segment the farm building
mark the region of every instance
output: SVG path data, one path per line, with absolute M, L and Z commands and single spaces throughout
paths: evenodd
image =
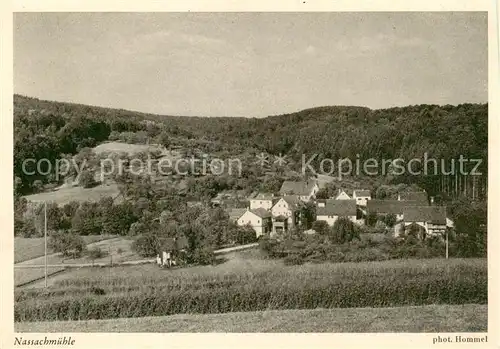
M 163 266 L 171 267 L 170 266 L 179 264 L 179 261 L 186 252 L 189 246 L 187 238 L 183 235 L 172 238 L 164 238 L 160 239 L 159 244 L 159 253 L 157 259 L 157 263 Z
M 394 214 L 398 221 L 403 219 L 403 212 L 406 207 L 418 206 L 418 201 L 410 201 L 388 200 L 368 200 L 367 203 L 367 214 L 374 213 L 378 215 L 383 215 Z
M 356 200 L 331 200 L 323 207 L 318 207 L 317 212 L 317 220 L 327 221 L 328 225 L 332 226 L 339 217 L 348 217 L 351 221 L 356 222 L 357 213 Z
M 284 181 L 280 190 L 280 195 L 297 195 L 302 201 L 306 202 L 315 197 L 315 196 L 319 189 L 318 183 L 314 180 L 309 180 L 305 181 Z
M 447 225 L 446 210 L 446 206 L 416 206 L 414 207 L 406 207 L 403 212 L 404 220 L 405 227 L 415 224 L 423 228 L 424 228 L 426 235 L 436 235 L 445 232 Z
M 247 209 L 236 222 L 240 226 L 250 225 L 255 231 L 257 237 L 270 233 L 272 226 L 272 221 L 270 212 L 262 208 L 252 209 L 254 210 Z

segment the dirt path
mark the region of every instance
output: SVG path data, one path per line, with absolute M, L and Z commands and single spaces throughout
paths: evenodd
M 60 267 L 76 267 L 74 268 L 90 267 L 109 266 L 111 262 L 96 262 L 94 263 L 68 263 L 48 264 L 47 266 L 51 268 Z M 25 261 L 15 264 L 15 268 L 39 268 L 45 266 L 44 261 L 44 257 L 37 257 L 37 258 Z M 258 243 L 254 243 L 250 244 L 244 245 L 228 248 L 226 248 L 214 251 L 214 254 L 218 255 L 221 254 L 227 254 L 251 248 L 258 246 Z M 155 262 L 155 258 L 151 258 L 149 259 L 140 259 L 136 260 L 113 263 L 114 266 L 119 265 L 134 265 L 146 263 L 151 263 Z M 53 259 L 53 257 L 59 257 L 59 254 L 55 253 L 47 256 L 48 260 Z M 93 245 L 99 245 L 99 242 L 90 244 L 86 247 L 93 247 Z M 111 242 L 114 240 L 112 239 L 106 241 Z

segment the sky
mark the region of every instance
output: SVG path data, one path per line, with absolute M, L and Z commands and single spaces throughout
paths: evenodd
M 230 116 L 260 117 L 288 113 L 319 106 L 334 105 L 358 105 L 374 109 L 419 104 L 487 103 L 487 52 L 487 12 L 379 13 L 338 13 L 16 13 L 14 19 L 14 93 L 44 99 L 126 109 L 167 115 Z

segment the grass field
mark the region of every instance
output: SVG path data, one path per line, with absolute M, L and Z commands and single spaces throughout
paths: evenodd
M 315 264 L 287 267 L 280 261 L 233 257 L 227 262 L 214 266 L 203 266 L 173 270 L 159 270 L 156 265 L 148 265 L 106 268 L 87 268 L 55 276 L 49 289 L 24 289 L 16 291 L 15 318 L 19 321 L 34 321 L 79 319 L 84 320 L 129 317 L 158 316 L 189 313 L 224 313 L 228 312 L 295 309 L 407 306 L 439 304 L 487 304 L 487 267 L 485 259 L 467 259 L 395 260 L 369 263 Z
M 107 153 L 114 153 L 112 152 L 121 153 L 127 153 L 130 157 L 141 152 L 156 151 L 160 151 L 162 157 L 167 157 L 174 158 L 180 155 L 179 154 L 178 151 L 173 150 L 169 150 L 157 144 L 131 144 L 119 142 L 107 142 L 99 145 L 93 148 L 94 153 L 98 154 Z
M 115 263 L 126 261 L 142 259 L 131 249 L 132 240 L 126 239 L 122 237 L 110 237 L 102 236 L 100 241 L 98 236 L 93 237 L 84 237 L 89 244 L 88 248 L 98 247 L 103 251 L 109 253 L 102 258 L 94 260 L 95 263 L 108 263 L 111 261 Z M 38 268 L 14 268 L 14 283 L 16 287 L 44 277 L 44 267 Z M 68 258 L 64 258 L 58 254 L 52 254 L 47 257 L 47 264 L 71 264 L 90 263 L 93 261 L 85 256 L 76 259 Z M 18 265 L 44 265 L 45 259 L 43 255 L 43 244 L 42 246 L 42 256 L 16 263 Z M 57 273 L 65 269 L 62 267 L 48 267 L 48 274 Z
M 30 238 L 14 237 L 14 262 L 17 263 L 25 261 L 39 257 L 44 255 L 45 247 L 44 238 Z M 83 236 L 85 243 L 88 244 L 104 240 L 111 239 L 117 236 L 103 235 L 93 235 L 91 236 Z M 49 254 L 53 252 L 49 250 Z
M 25 197 L 28 201 L 35 202 L 56 202 L 60 207 L 72 201 L 82 202 L 87 201 L 97 202 L 104 197 L 112 197 L 114 198 L 118 196 L 119 192 L 118 186 L 115 184 L 104 184 L 91 188 L 85 188 L 77 186 L 73 187 L 64 187 L 54 191 L 39 193 L 26 196 Z
M 174 332 L 327 332 L 331 333 L 348 332 L 487 332 L 487 305 L 465 304 L 467 305 L 437 305 L 388 308 L 358 308 L 266 311 L 200 315 L 186 314 L 159 317 L 127 318 L 108 320 L 69 321 L 15 323 L 15 332 Z
M 144 144 L 131 144 L 119 142 L 107 142 L 99 145 L 93 148 L 94 153 L 99 154 L 104 153 L 119 152 L 117 153 L 123 152 L 132 155 L 142 152 L 161 150 L 159 146 Z

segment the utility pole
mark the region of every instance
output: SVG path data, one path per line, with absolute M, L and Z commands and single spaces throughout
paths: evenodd
M 47 209 L 46 200 L 44 203 L 44 242 L 45 246 L 44 250 L 45 260 L 45 270 L 44 274 L 45 278 L 45 289 L 47 286 Z
M 448 253 L 449 255 L 448 250 L 448 230 L 447 228 L 445 232 L 446 236 L 446 259 L 448 259 Z

